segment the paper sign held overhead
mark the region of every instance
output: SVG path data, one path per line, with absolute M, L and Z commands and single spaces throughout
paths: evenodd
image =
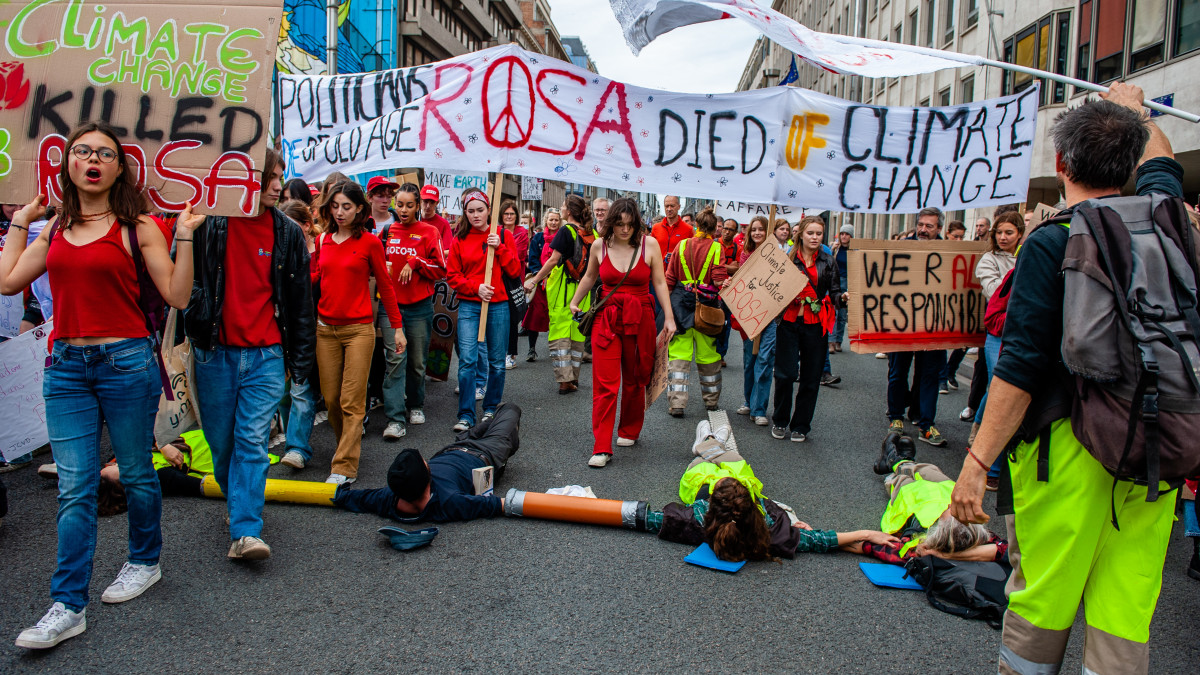
M 461 196 L 464 190 L 472 187 L 487 191 L 488 181 L 487 173 L 459 173 L 430 169 L 425 169 L 425 184 L 437 186 L 440 198 L 437 212 L 456 216 L 462 214 Z
M 753 252 L 722 291 L 720 295 L 749 338 L 753 339 L 791 303 L 808 284 L 808 277 L 797 268 L 788 255 L 773 244 L 773 237 L 769 236 L 768 240 Z
M 238 0 L 234 2 L 159 0 L 153 3 L 91 0 L 20 0 L 0 5 L 0 26 L 5 26 L 0 56 L 0 201 L 25 204 L 42 192 L 57 204 L 61 199 L 58 173 L 67 156 L 64 140 L 79 121 L 107 121 L 113 126 L 156 210 L 179 211 L 187 201 L 203 213 L 248 214 L 257 208 L 271 100 L 272 67 L 282 9 L 279 0 Z
M 981 286 L 974 272 L 978 260 L 989 247 L 983 242 L 951 241 L 916 241 L 855 240 L 853 249 L 848 252 L 849 287 L 848 330 L 852 351 L 862 353 L 912 351 L 982 346 L 986 337 L 983 320 L 986 307 Z

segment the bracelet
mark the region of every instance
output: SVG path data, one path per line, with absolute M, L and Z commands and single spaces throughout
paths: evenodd
M 177 238 L 173 241 L 180 242 L 193 242 L 193 239 Z
M 26 227 L 14 224 L 15 223 L 10 223 L 9 227 L 23 230 L 27 232 L 29 231 L 28 227 Z
M 975 460 L 985 471 L 990 471 L 990 467 L 986 464 L 974 453 L 972 449 L 968 447 L 967 449 L 969 456 Z

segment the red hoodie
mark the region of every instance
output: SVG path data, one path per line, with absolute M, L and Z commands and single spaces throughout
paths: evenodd
M 486 242 L 490 230 L 478 230 L 471 227 L 463 240 L 453 236 L 447 267 L 447 282 L 456 292 L 459 300 L 479 302 L 478 288 L 484 282 L 487 248 Z M 518 277 L 521 271 L 521 264 L 515 253 L 515 244 L 511 233 L 500 230 L 501 243 L 495 250 L 495 257 L 490 284 L 495 289 L 491 302 L 507 301 L 508 297 L 503 282 L 501 270 L 512 277 Z
M 445 262 L 437 230 L 427 223 L 419 221 L 409 225 L 394 221 L 387 229 L 387 239 L 384 243 L 386 260 L 391 264 L 391 275 L 397 300 L 400 305 L 409 305 L 429 298 L 434 292 L 434 284 L 445 277 Z M 405 265 L 411 265 L 413 273 L 407 283 L 399 283 L 399 276 Z

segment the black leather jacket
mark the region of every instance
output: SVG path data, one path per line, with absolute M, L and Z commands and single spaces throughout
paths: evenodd
M 828 294 L 835 307 L 845 306 L 842 295 L 845 290 L 840 287 L 840 274 L 834 257 L 820 248 L 817 252 L 816 264 L 817 272 L 817 281 L 815 289 L 818 301 L 822 301 Z M 799 257 L 795 255 L 792 259 L 796 267 L 803 273 L 807 274 L 803 263 Z
M 276 319 L 281 336 L 286 368 L 297 383 L 304 383 L 311 373 L 315 354 L 316 326 L 310 275 L 310 255 L 302 229 L 277 209 L 272 208 L 274 223 L 274 248 L 271 255 L 273 298 Z M 189 304 L 184 316 L 186 333 L 196 347 L 211 350 L 217 345 L 223 310 L 225 285 L 224 269 L 228 222 L 225 216 L 209 216 L 194 232 L 194 284 Z

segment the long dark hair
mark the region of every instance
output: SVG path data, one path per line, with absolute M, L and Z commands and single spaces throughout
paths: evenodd
M 303 179 L 295 178 L 285 184 L 283 192 L 285 197 L 289 200 L 297 200 L 302 202 L 306 205 L 311 205 L 313 198 L 311 191 L 307 183 Z
M 326 231 L 334 235 L 340 230 L 332 215 L 332 202 L 334 196 L 340 194 L 357 206 L 361 207 L 357 215 L 350 225 L 351 236 L 357 239 L 367 230 L 367 224 L 370 219 L 370 207 L 362 187 L 350 180 L 344 180 L 333 186 L 328 192 L 328 198 L 320 205 L 320 219 Z
M 60 221 L 62 229 L 69 229 L 76 220 L 81 220 L 83 215 L 77 188 L 70 178 L 69 170 L 71 149 L 82 135 L 92 132 L 102 133 L 114 143 L 117 154 L 116 164 L 122 168 L 108 194 L 109 206 L 117 222 L 126 227 L 136 227 L 141 215 L 150 211 L 150 204 L 143 186 L 137 185 L 137 172 L 129 163 L 120 141 L 112 127 L 103 122 L 87 122 L 75 128 L 68 137 L 64 146 L 63 159 L 60 169 L 60 181 L 63 193 L 63 203 Z
M 565 214 L 563 214 L 564 221 L 568 219 L 572 220 L 583 228 L 585 233 L 589 233 L 594 229 L 592 212 L 586 201 L 580 196 L 573 194 L 568 194 L 564 202 Z
M 712 487 L 709 506 L 705 519 L 704 527 L 706 538 L 716 555 L 723 560 L 733 561 L 774 559 L 769 552 L 770 534 L 763 516 L 748 489 L 740 482 L 733 478 L 718 480 Z
M 763 223 L 765 234 L 764 243 L 766 243 L 770 237 L 774 236 L 766 217 L 761 215 L 756 215 L 751 220 L 746 232 L 744 243 L 744 250 L 748 253 L 752 253 L 757 249 L 758 245 L 753 239 L 752 234 L 754 223 L 759 222 Z
M 471 187 L 464 190 L 460 198 L 460 203 L 462 207 L 462 212 L 459 216 L 455 224 L 453 232 L 454 236 L 459 239 L 465 239 L 471 228 L 470 222 L 466 215 L 466 205 L 470 196 L 474 193 L 478 193 L 484 196 L 483 202 L 488 205 L 488 213 L 490 218 L 491 210 L 491 206 L 486 197 L 486 193 L 477 187 Z
M 630 215 L 633 228 L 629 243 L 635 249 L 639 246 L 644 235 L 645 227 L 636 203 L 633 199 L 622 197 L 613 201 L 606 215 L 604 222 L 604 232 L 603 239 L 607 245 L 611 245 L 614 235 L 614 228 L 622 222 L 621 216 L 626 213 Z

